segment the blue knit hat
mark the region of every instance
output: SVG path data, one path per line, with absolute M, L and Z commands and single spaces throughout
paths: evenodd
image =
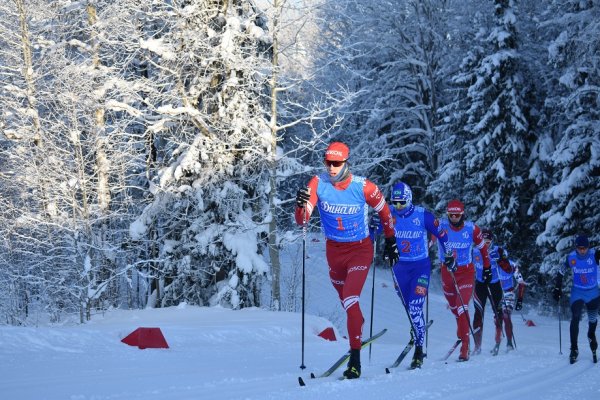
M 576 248 L 577 247 L 582 247 L 589 248 L 589 241 L 587 236 L 583 235 L 578 235 L 575 241 Z

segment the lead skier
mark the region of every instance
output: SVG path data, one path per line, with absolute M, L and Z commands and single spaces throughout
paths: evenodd
M 326 239 L 326 253 L 331 283 L 337 292 L 342 305 L 347 314 L 347 328 L 351 353 L 347 370 L 342 374 L 349 379 L 359 378 L 361 373 L 360 354 L 364 319 L 359 304 L 359 297 L 368 274 L 373 258 L 373 245 L 369 235 L 368 222 L 368 206 L 373 207 L 380 217 L 386 239 L 384 257 L 390 264 L 395 263 L 398 258 L 398 253 L 390 210 L 380 190 L 374 183 L 363 177 L 355 176 L 350 172 L 348 159 L 350 154 L 349 148 L 342 142 L 332 142 L 325 151 L 324 162 L 327 172 L 311 178 L 307 186 L 298 190 L 296 200 L 295 219 L 298 225 L 306 224 L 315 207 L 318 208 L 322 226 Z

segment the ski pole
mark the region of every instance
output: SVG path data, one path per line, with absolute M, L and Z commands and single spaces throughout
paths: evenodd
M 456 292 L 461 303 L 462 309 L 463 307 L 463 312 L 468 312 L 468 309 L 467 309 L 460 293 L 458 285 L 453 272 L 449 270 L 448 270 L 453 280 Z M 469 329 L 474 340 L 475 335 L 469 318 L 467 316 L 467 320 L 469 327 Z
M 514 327 L 513 325 L 512 338 L 515 350 L 519 349 L 517 348 L 516 339 L 514 333 Z
M 561 311 L 560 302 L 560 298 L 559 296 L 558 307 L 558 311 L 559 329 L 559 354 L 562 355 L 562 338 L 561 319 Z
M 375 265 L 376 247 L 374 242 L 373 244 L 374 248 L 373 251 L 372 274 L 372 281 L 371 304 L 370 327 L 370 332 L 369 337 L 373 337 L 373 329 L 374 309 L 374 305 L 375 283 Z M 370 342 L 369 347 L 369 361 L 371 361 L 372 345 Z
M 304 363 L 305 343 L 305 271 L 306 249 L 307 225 L 306 214 L 306 210 L 304 210 L 302 230 L 302 294 L 302 298 L 301 305 L 302 303 L 301 342 L 301 364 L 300 368 L 305 369 L 306 367 Z
M 393 280 L 396 288 L 397 288 L 397 292 L 400 298 L 408 319 L 411 326 L 411 336 L 415 341 L 417 338 L 417 333 L 416 328 L 408 310 L 408 306 L 406 303 L 404 298 L 400 287 L 397 281 L 392 266 L 391 271 Z

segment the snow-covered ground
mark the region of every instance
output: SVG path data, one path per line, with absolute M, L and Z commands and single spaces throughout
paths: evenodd
M 585 335 L 587 320 L 581 322 L 579 361 L 573 365 L 568 364 L 568 322 L 562 324 L 562 355 L 559 355 L 558 321 L 529 312 L 525 317 L 534 320 L 537 326 L 528 328 L 519 314 L 513 316 L 518 350 L 493 357 L 489 352 L 493 339 L 491 311 L 486 312 L 483 353 L 464 363 L 457 363 L 458 351 L 446 363 L 440 360 L 455 340 L 455 323 L 436 282 L 432 285 L 429 307 L 429 318 L 435 321 L 429 332 L 428 355 L 422 370 L 407 371 L 410 356 L 390 374 L 385 374 L 385 367 L 392 363 L 408 340 L 410 328 L 405 314 L 395 294 L 388 269 L 377 269 L 375 283 L 374 332 L 386 327 L 389 331 L 373 345 L 371 359 L 367 348 L 362 352 L 363 376 L 357 381 L 338 381 L 335 377 L 315 380 L 307 379 L 310 372 L 320 373 L 347 350 L 347 342 L 342 339 L 332 343 L 315 335 L 330 325 L 329 318 L 343 325 L 341 308 L 327 279 L 323 242 L 310 241 L 307 264 L 307 308 L 304 371 L 299 368 L 301 361 L 301 315 L 297 313 L 278 313 L 257 309 L 235 311 L 219 308 L 202 308 L 183 305 L 167 309 L 123 311 L 119 310 L 96 316 L 86 325 L 66 324 L 61 326 L 17 327 L 0 327 L 0 399 L 65 399 L 71 400 L 128 399 L 342 399 L 346 400 L 383 399 L 509 399 L 514 398 L 600 400 L 600 364 L 593 364 Z M 160 327 L 169 344 L 169 349 L 140 349 L 123 344 L 119 341 L 138 327 Z M 369 332 L 371 287 L 371 273 L 364 289 L 361 302 L 366 321 L 365 332 Z M 298 387 L 297 376 L 305 377 L 307 387 Z M 333 375 L 341 375 L 341 369 Z

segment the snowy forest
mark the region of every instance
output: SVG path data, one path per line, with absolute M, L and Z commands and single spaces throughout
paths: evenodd
M 75 314 L 83 324 L 94 313 L 114 308 L 165 307 L 185 303 L 204 306 L 219 305 L 235 309 L 257 306 L 275 310 L 298 311 L 299 265 L 282 265 L 281 256 L 290 243 L 302 240 L 302 231 L 293 222 L 295 192 L 323 167 L 323 151 L 330 140 L 344 141 L 351 148 L 351 172 L 371 179 L 386 193 L 399 179 L 412 186 L 415 202 L 443 216 L 448 200 L 458 198 L 465 202 L 467 218 L 494 231 L 497 243 L 505 246 L 530 285 L 526 301 L 543 307 L 548 300 L 548 287 L 560 263 L 573 247 L 576 234 L 588 234 L 593 247 L 599 243 L 600 169 L 600 0 L 80 0 L 0 0 L 0 324 L 24 325 L 34 316 L 55 322 Z M 319 231 L 319 218 L 312 218 L 310 229 Z

